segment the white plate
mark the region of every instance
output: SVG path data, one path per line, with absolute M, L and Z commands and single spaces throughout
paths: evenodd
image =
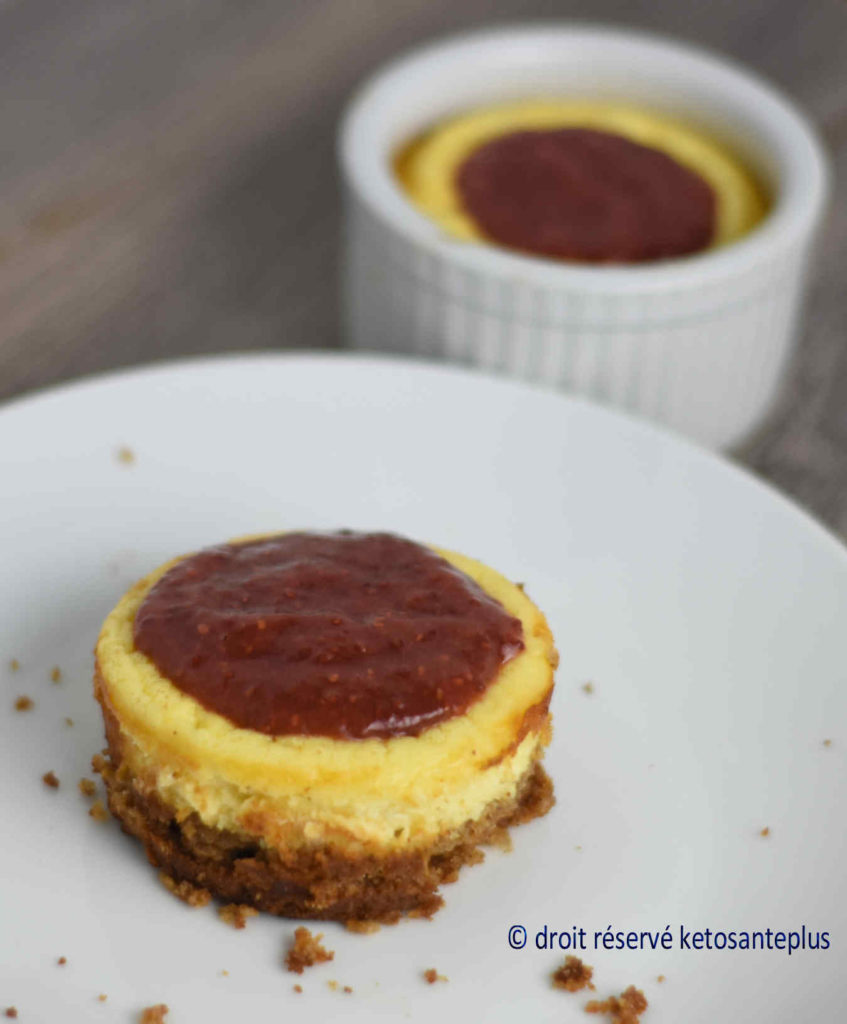
M 264 356 L 166 366 L 83 383 L 10 405 L 0 413 L 1 683 L 0 1006 L 17 1005 L 21 1022 L 135 1021 L 141 1006 L 166 1001 L 172 1023 L 349 1019 L 585 1021 L 584 997 L 551 989 L 548 976 L 564 953 L 534 947 L 538 929 L 583 927 L 601 998 L 634 983 L 651 1001 L 645 1022 L 824 1020 L 841 1006 L 845 901 L 847 562 L 843 548 L 799 510 L 730 465 L 643 424 L 561 396 L 454 370 L 352 357 Z M 555 735 L 548 761 L 559 802 L 549 817 L 515 831 L 512 854 L 494 853 L 444 891 L 448 905 L 431 922 L 409 921 L 367 937 L 322 925 L 336 960 L 296 978 L 280 966 L 294 923 L 262 917 L 238 933 L 219 923 L 212 908 L 189 910 L 161 888 L 136 843 L 90 817 L 75 784 L 102 743 L 101 722 L 90 692 L 91 650 L 101 620 L 128 584 L 171 555 L 239 534 L 283 527 L 390 529 L 470 553 L 522 582 L 548 615 L 562 656 L 555 699 Z M 831 949 L 799 952 L 679 950 L 679 929 L 828 931 Z M 594 931 L 671 929 L 672 950 L 594 950 Z M 510 950 L 506 936 L 513 923 L 527 927 L 528 947 Z M 431 966 L 450 979 L 430 987 L 420 975 Z M 18 693 L 36 700 L 28 714 L 11 710 Z M 62 780 L 58 792 L 40 782 L 49 768 Z M 132 465 L 115 458 L 122 444 L 136 453 Z M 353 994 L 329 990 L 328 979 L 353 987 Z M 54 664 L 63 670 L 58 686 L 48 678 Z

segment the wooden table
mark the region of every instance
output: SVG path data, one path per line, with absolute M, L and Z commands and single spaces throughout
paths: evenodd
M 847 7 L 842 0 L 758 0 L 746 4 L 731 0 L 593 0 L 592 4 L 535 0 L 256 0 L 251 5 L 222 0 L 146 0 L 145 4 L 97 0 L 0 0 L 0 398 L 91 372 L 190 354 L 266 348 L 337 347 L 338 186 L 333 133 L 343 103 L 363 76 L 401 49 L 459 28 L 540 17 L 619 22 L 663 31 L 722 51 L 758 70 L 791 94 L 814 117 L 832 154 L 837 181 L 805 315 L 800 351 L 781 401 L 763 430 L 735 455 L 847 537 L 847 350 L 845 346 L 847 239 Z

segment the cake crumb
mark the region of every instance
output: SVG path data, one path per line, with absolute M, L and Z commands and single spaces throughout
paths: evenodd
M 236 929 L 244 929 L 248 918 L 258 914 L 258 910 L 248 905 L 230 904 L 226 904 L 218 909 L 218 916 L 223 922 Z M 206 890 L 200 890 L 202 894 Z M 204 905 L 202 903 L 193 905 Z M 206 896 L 211 896 L 207 892 Z
M 435 968 L 430 968 L 423 971 L 423 978 L 431 985 L 439 981 L 445 982 L 449 981 L 447 977 L 439 974 Z
M 108 995 L 100 993 L 97 998 L 99 1002 L 106 1002 L 107 1000 L 107 996 Z
M 594 684 L 590 681 L 583 684 L 582 689 L 585 694 L 590 695 L 594 694 Z
M 552 981 L 553 987 L 565 990 L 569 992 L 576 992 L 586 988 L 593 991 L 595 987 L 592 982 L 593 968 L 583 963 L 580 958 L 569 954 L 565 959 L 564 964 L 552 973 Z
M 345 928 L 352 932 L 360 934 L 370 934 L 378 932 L 381 928 L 381 923 L 374 921 L 369 921 L 349 920 L 345 922 Z
M 78 789 L 82 795 L 90 798 L 96 796 L 96 786 L 93 780 L 83 777 L 78 781 Z
M 119 463 L 126 465 L 130 465 L 134 463 L 136 458 L 135 454 L 132 449 L 127 446 L 122 446 L 117 449 L 115 457 Z
M 54 666 L 50 673 L 50 678 L 53 683 L 57 684 L 61 682 L 62 676 L 61 670 L 58 666 Z
M 165 1004 L 157 1004 L 143 1009 L 140 1017 L 139 1024 L 165 1024 L 165 1018 L 169 1012 L 169 1007 Z
M 18 1015 L 17 1007 L 11 1006 L 5 1009 L 5 1017 L 12 1019 L 17 1019 Z
M 759 836 L 764 837 L 768 837 L 770 834 L 770 829 L 769 827 L 765 827 L 760 830 Z
M 91 762 L 92 770 L 97 774 L 103 775 L 108 769 L 108 763 L 103 755 L 104 754 L 96 754 L 92 756 Z
M 101 800 L 96 800 L 89 810 L 89 815 L 98 822 L 105 822 L 109 819 L 109 814 Z
M 658 983 L 662 983 L 666 980 L 664 975 L 660 974 L 656 979 Z
M 607 1014 L 618 1024 L 638 1024 L 639 1016 L 649 1007 L 643 992 L 630 985 L 619 997 L 613 996 L 604 1001 L 595 1000 L 589 1001 L 585 1006 L 586 1013 L 593 1014 Z
M 338 991 L 338 982 L 335 980 L 328 980 L 327 983 L 328 988 L 332 991 Z
M 295 993 L 302 994 L 303 990 L 302 986 L 298 983 L 293 985 L 293 990 Z
M 21 666 L 19 661 L 15 658 L 11 658 L 8 664 L 9 672 L 15 672 L 19 671 Z
M 346 994 L 352 994 L 353 990 L 351 986 L 348 985 L 344 985 L 342 991 Z
M 833 744 L 831 739 L 824 739 L 823 742 L 823 746 L 825 747 L 829 747 Z
M 208 890 L 196 886 L 185 880 L 177 881 L 164 872 L 160 872 L 158 877 L 163 886 L 180 900 L 192 907 L 204 907 L 211 901 L 211 894 Z M 242 917 L 242 923 L 233 926 L 244 928 L 244 922 Z
M 42 778 L 43 783 L 49 788 L 58 789 L 60 785 L 60 781 L 52 770 L 50 770 L 43 775 Z
M 219 971 L 219 975 L 224 977 L 228 977 L 230 972 L 226 969 L 222 969 Z
M 21 695 L 16 700 L 14 704 L 15 711 L 23 712 L 31 710 L 34 706 L 34 702 L 29 696 Z
M 293 942 L 287 953 L 285 960 L 285 966 L 291 972 L 301 974 L 305 968 L 320 963 L 334 960 L 334 951 L 326 950 L 321 944 L 322 932 L 314 937 L 308 928 L 301 926 L 295 930 Z
M 57 965 L 63 966 L 67 964 L 67 958 L 64 956 L 60 956 L 57 960 Z
M 72 718 L 68 717 L 65 717 L 64 721 L 67 727 L 74 727 L 74 722 Z

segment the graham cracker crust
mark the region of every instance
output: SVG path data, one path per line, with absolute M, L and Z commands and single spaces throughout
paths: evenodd
M 229 904 L 245 905 L 280 916 L 304 919 L 393 923 L 405 914 L 429 917 L 444 904 L 437 887 L 456 880 L 462 866 L 479 862 L 485 857 L 479 846 L 503 843 L 507 829 L 545 814 L 554 804 L 553 785 L 540 763 L 531 765 L 512 800 L 493 803 L 482 817 L 444 836 L 429 847 L 404 853 L 350 857 L 328 845 L 296 850 L 273 849 L 249 835 L 205 826 L 195 813 L 180 821 L 173 809 L 137 780 L 122 761 L 120 728 L 106 701 L 101 699 L 106 725 L 107 757 L 95 759 L 107 790 L 109 807 L 125 832 L 141 840 L 150 863 L 169 878 L 171 891 L 195 894 L 201 890 Z

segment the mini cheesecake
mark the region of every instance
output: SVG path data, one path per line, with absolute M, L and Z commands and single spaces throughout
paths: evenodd
M 549 710 L 556 656 L 546 619 L 519 587 L 471 558 L 423 546 L 391 534 L 289 533 L 220 545 L 170 562 L 133 586 L 105 620 L 96 648 L 95 690 L 106 726 L 107 757 L 100 761 L 112 812 L 144 844 L 148 857 L 176 892 L 204 890 L 221 899 L 290 917 L 359 921 L 392 921 L 407 913 L 430 915 L 441 905 L 438 885 L 456 878 L 461 865 L 481 860 L 479 845 L 502 841 L 507 827 L 546 813 L 554 798 L 540 761 L 551 734 Z

